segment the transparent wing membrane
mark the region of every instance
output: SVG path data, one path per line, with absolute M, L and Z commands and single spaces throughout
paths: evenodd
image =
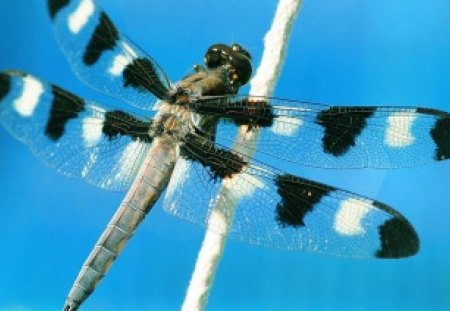
M 75 73 L 90 86 L 106 94 L 113 96 L 142 109 L 151 109 L 156 99 L 165 99 L 170 86 L 170 82 L 162 70 L 153 59 L 120 33 L 106 13 L 92 0 L 61 1 L 55 0 L 49 0 L 49 9 L 54 25 L 55 33 L 60 45 Z
M 212 230 L 222 234 L 229 231 L 230 237 L 254 244 L 283 249 L 316 252 L 349 257 L 366 257 L 395 258 L 413 255 L 417 252 L 419 245 L 418 238 L 413 228 L 403 216 L 385 204 L 333 187 L 281 172 L 257 162 L 247 163 L 237 155 L 218 147 L 204 155 L 197 153 L 190 140 L 185 145 L 177 162 L 165 196 L 164 208 L 169 213 L 190 222 L 206 226 Z M 225 172 L 220 170 L 225 166 L 234 168 Z M 237 206 L 230 210 L 229 206 Z
M 81 178 L 104 189 L 115 190 L 125 190 L 132 182 L 150 145 L 152 139 L 148 135 L 149 120 L 135 118 L 127 113 L 116 110 L 112 110 L 93 102 L 85 100 L 58 87 L 42 81 L 26 73 L 14 71 L 0 73 L 0 123 L 14 136 L 19 140 L 29 146 L 39 159 L 67 176 Z
M 220 122 L 215 135 L 216 141 L 230 147 L 235 143 L 234 139 L 239 125 L 248 125 L 252 128 L 260 128 L 255 156 L 258 158 L 267 155 L 291 162 L 314 167 L 333 168 L 398 168 L 415 166 L 448 159 L 450 155 L 450 115 L 445 112 L 431 109 L 415 107 L 332 106 L 303 102 L 270 98 L 238 96 L 221 96 L 209 98 L 202 98 L 190 104 L 193 110 L 202 114 L 220 118 Z

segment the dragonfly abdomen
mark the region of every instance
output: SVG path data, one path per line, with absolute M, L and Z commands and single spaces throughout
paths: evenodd
M 173 144 L 160 139 L 155 139 L 138 174 L 136 179 L 115 214 L 97 242 L 95 247 L 91 252 L 73 285 L 65 304 L 64 311 L 70 311 L 77 310 L 81 304 L 93 291 L 98 283 L 108 270 L 117 256 L 120 254 L 127 242 L 146 215 L 151 209 L 167 185 L 169 179 L 173 169 L 176 157 Z

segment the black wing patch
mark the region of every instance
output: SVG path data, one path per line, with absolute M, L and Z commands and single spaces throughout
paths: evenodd
M 210 170 L 214 180 L 223 179 L 234 175 L 242 171 L 247 162 L 240 156 L 228 150 L 222 148 L 216 147 L 213 143 L 198 136 L 191 134 L 186 136 L 184 144 L 182 147 L 181 152 L 182 157 L 190 160 L 199 162 L 202 165 Z
M 275 115 L 272 109 L 272 107 L 266 99 L 260 98 L 252 98 L 246 97 L 236 98 L 236 100 L 230 101 L 228 97 L 207 97 L 194 101 L 189 104 L 191 109 L 197 113 L 211 115 L 217 115 L 224 119 L 233 122 L 236 126 L 247 125 L 254 127 L 269 127 L 273 125 Z
M 318 203 L 322 198 L 335 188 L 318 184 L 311 181 L 303 180 L 303 183 L 299 183 L 300 177 L 288 174 L 278 175 L 275 180 L 277 191 L 281 198 L 281 201 L 277 204 L 275 217 L 280 226 L 284 227 L 288 226 L 297 227 L 304 227 L 304 218 L 307 213 L 313 211 L 314 205 Z M 309 200 L 303 200 L 306 196 Z
M 124 79 L 124 87 L 132 87 L 136 89 L 141 92 L 145 91 L 149 91 L 159 98 L 162 99 L 167 98 L 168 93 L 168 89 L 161 81 L 158 76 L 154 65 L 149 59 L 145 58 L 137 58 L 130 64 L 126 67 L 123 73 Z
M 63 8 L 69 4 L 70 0 L 49 0 L 48 3 L 49 14 L 53 20 L 54 18 L 58 12 L 59 11 Z
M 442 117 L 436 121 L 435 126 L 431 129 L 430 133 L 436 145 L 435 160 L 439 161 L 441 160 L 450 159 L 450 118 Z
M 148 143 L 152 141 L 152 137 L 148 133 L 151 125 L 151 121 L 144 121 L 140 120 L 125 112 L 118 110 L 113 110 L 105 113 L 105 119 L 102 131 L 110 141 L 111 140 L 115 139 L 119 136 L 128 136 L 135 140 L 143 141 Z
M 83 99 L 69 92 L 64 90 L 57 86 L 52 85 L 52 91 L 53 99 L 50 112 L 48 121 L 45 129 L 45 133 L 51 140 L 56 141 L 60 139 L 63 136 L 66 124 L 69 120 L 77 117 L 80 112 L 84 111 L 85 103 Z
M 418 237 L 411 229 L 410 224 L 404 221 L 401 218 L 398 217 L 388 220 L 378 228 L 380 239 L 380 249 L 376 252 L 375 256 L 379 258 L 399 258 L 409 256 L 418 252 L 420 243 Z
M 0 73 L 0 101 L 10 92 L 11 86 L 11 77 L 8 75 L 4 73 Z
M 99 59 L 103 52 L 114 49 L 119 39 L 119 34 L 116 28 L 107 15 L 103 12 L 101 12 L 100 19 L 99 23 L 95 29 L 89 42 L 86 48 L 83 56 L 83 60 L 86 65 L 90 66 L 96 63 Z
M 323 149 L 325 152 L 330 153 L 335 156 L 340 156 L 349 151 L 351 147 L 355 146 L 356 139 L 367 125 L 367 119 L 373 115 L 376 109 L 372 107 L 364 107 L 357 110 L 353 109 L 348 111 L 344 108 L 336 107 L 333 107 L 318 114 L 316 122 L 324 128 L 323 145 Z

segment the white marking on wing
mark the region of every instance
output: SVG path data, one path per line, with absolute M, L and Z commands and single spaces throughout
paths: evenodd
M 73 13 L 69 15 L 68 20 L 68 24 L 70 31 L 74 34 L 78 34 L 87 23 L 93 14 L 95 10 L 95 3 L 91 0 L 82 0 L 79 5 Z
M 179 157 L 176 164 L 175 168 L 171 176 L 170 181 L 166 189 L 166 198 L 171 198 L 174 194 L 176 190 L 182 187 L 185 180 L 189 177 L 188 173 L 191 165 L 191 162 L 188 161 L 180 157 Z M 176 207 L 172 204 L 168 210 L 172 210 Z
M 121 55 L 118 55 L 114 58 L 112 66 L 108 69 L 108 71 L 111 75 L 116 76 L 120 76 L 125 68 L 130 62 L 126 57 L 120 54 Z
M 16 99 L 13 104 L 14 108 L 21 116 L 26 117 L 30 117 L 33 113 L 40 99 L 40 98 L 44 91 L 44 87 L 42 83 L 38 80 L 28 75 L 23 78 L 23 89 L 22 93 L 19 98 Z
M 253 195 L 255 191 L 259 188 L 265 188 L 265 183 L 255 176 L 248 173 L 244 171 L 230 178 L 223 179 L 223 185 L 231 194 L 237 198 L 244 197 L 249 197 Z
M 297 132 L 299 127 L 303 125 L 303 121 L 300 119 L 295 117 L 289 116 L 280 116 L 275 119 L 275 121 L 273 125 L 272 124 L 271 131 L 274 133 L 278 135 L 287 136 L 293 136 Z
M 340 206 L 335 215 L 333 229 L 338 233 L 344 235 L 361 235 L 365 234 L 365 230 L 361 223 L 364 218 L 370 211 L 374 209 L 373 205 L 373 201 L 365 200 L 365 201 L 353 198 L 350 198 L 341 202 Z
M 83 119 L 82 128 L 83 131 L 82 134 L 85 146 L 86 148 L 95 147 L 101 139 L 104 117 L 104 113 L 107 112 L 102 108 L 95 106 L 91 106 L 93 113 L 93 117 L 87 117 Z M 83 169 L 81 173 L 82 178 L 86 177 L 91 170 L 98 159 L 99 155 L 99 149 L 97 148 L 90 151 L 88 160 Z
M 82 124 L 82 128 L 83 132 L 82 133 L 84 141 L 84 143 L 87 148 L 94 147 L 98 144 L 101 138 L 104 119 L 102 118 L 91 117 L 87 117 L 83 119 Z
M 131 62 L 132 64 L 133 59 L 137 58 L 137 54 L 136 53 L 128 44 L 124 43 L 122 43 L 123 51 L 124 49 L 124 54 L 120 54 L 115 57 L 111 65 L 108 70 L 109 73 L 114 76 L 120 76 L 123 72 L 127 65 L 128 66 Z
M 141 148 L 141 144 L 137 141 L 132 141 L 134 142 L 129 143 L 123 152 L 120 159 L 116 165 L 115 170 L 115 174 L 114 181 L 126 181 L 130 176 L 134 176 L 139 167 L 134 167 L 135 160 L 138 156 L 139 152 Z
M 409 146 L 414 143 L 415 139 L 412 133 L 412 126 L 417 116 L 413 114 L 416 110 L 409 110 L 411 111 L 400 112 L 396 112 L 391 115 L 387 118 L 387 128 L 385 134 L 385 142 L 388 146 L 396 148 Z

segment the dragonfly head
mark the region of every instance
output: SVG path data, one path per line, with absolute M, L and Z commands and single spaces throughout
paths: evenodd
M 216 44 L 209 47 L 205 55 L 204 62 L 209 69 L 214 69 L 223 65 L 228 71 L 230 82 L 239 86 L 245 85 L 250 79 L 252 72 L 251 56 L 250 53 L 238 44 L 233 44 L 230 46 L 223 44 Z

